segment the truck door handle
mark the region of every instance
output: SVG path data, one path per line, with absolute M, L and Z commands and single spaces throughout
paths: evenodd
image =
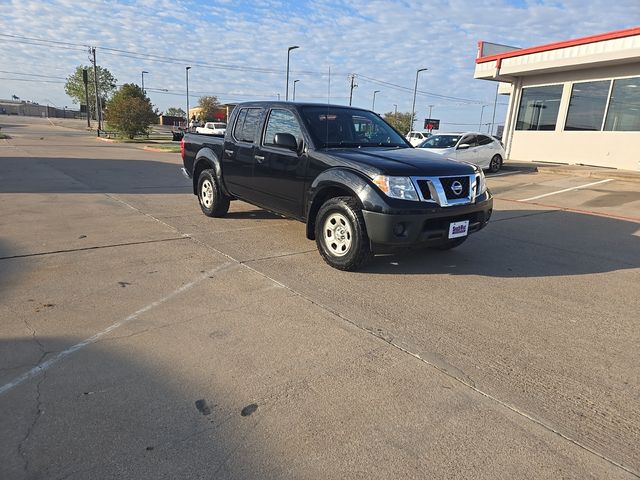
M 256 159 L 258 163 L 262 163 L 265 159 L 265 157 L 263 156 L 255 155 L 255 159 Z
M 234 152 L 233 150 L 225 149 L 224 151 L 227 155 L 231 156 L 235 153 Z

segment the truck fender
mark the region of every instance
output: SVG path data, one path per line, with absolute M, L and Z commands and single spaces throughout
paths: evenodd
M 204 147 L 199 150 L 196 155 L 196 160 L 194 163 L 193 176 L 192 174 L 193 184 L 193 191 L 197 196 L 197 187 L 199 176 L 201 171 L 207 169 L 212 169 L 215 171 L 215 175 L 219 185 L 225 195 L 230 196 L 226 188 L 222 179 L 222 172 L 221 163 L 217 155 L 210 148 Z
M 328 199 L 340 196 L 350 196 L 357 199 L 363 209 L 376 212 L 382 212 L 386 205 L 383 199 L 373 186 L 370 180 L 358 173 L 347 169 L 335 168 L 324 171 L 314 179 L 308 191 L 306 206 L 306 235 L 308 239 L 315 240 L 315 219 L 320 208 Z

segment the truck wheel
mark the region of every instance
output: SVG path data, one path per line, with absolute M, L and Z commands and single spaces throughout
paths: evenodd
M 200 207 L 204 214 L 210 217 L 223 217 L 228 211 L 230 203 L 230 199 L 221 192 L 215 177 L 215 173 L 213 169 L 205 169 L 200 174 L 198 181 L 198 186 L 197 191 Z
M 491 160 L 489 166 L 489 170 L 491 173 L 495 173 L 499 171 L 502 165 L 503 161 L 501 156 L 499 155 L 494 155 Z
M 456 239 L 450 240 L 440 245 L 432 247 L 433 248 L 439 250 L 449 250 L 459 246 L 460 245 L 466 241 L 468 237 L 462 237 Z
M 365 264 L 372 256 L 365 223 L 359 203 L 353 197 L 336 197 L 328 200 L 322 205 L 317 214 L 315 225 L 315 236 L 318 250 L 326 263 L 339 270 L 352 271 Z

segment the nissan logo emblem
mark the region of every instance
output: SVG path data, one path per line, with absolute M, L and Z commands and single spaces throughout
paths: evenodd
M 463 188 L 462 184 L 458 181 L 454 181 L 451 185 L 451 189 L 453 193 L 457 196 L 461 194 L 463 190 Z

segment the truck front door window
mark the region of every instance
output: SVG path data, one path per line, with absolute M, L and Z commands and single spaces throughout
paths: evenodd
M 287 110 L 279 109 L 273 109 L 270 113 L 264 136 L 263 143 L 266 146 L 275 146 L 275 142 L 274 138 L 277 133 L 287 133 L 293 135 L 299 143 L 302 139 L 302 133 L 298 122 L 293 113 Z

